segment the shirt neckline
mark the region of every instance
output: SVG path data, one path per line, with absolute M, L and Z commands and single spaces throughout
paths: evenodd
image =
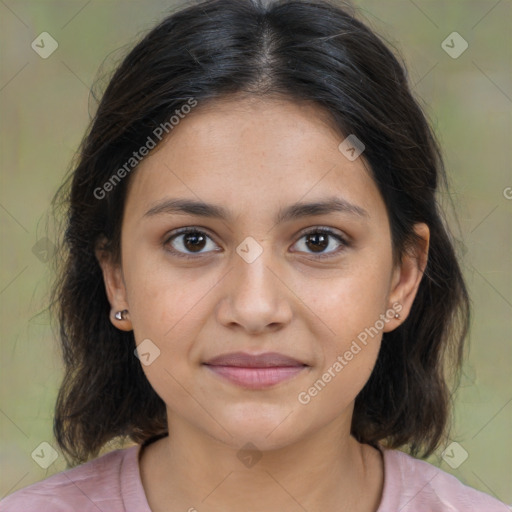
M 398 510 L 399 501 L 398 496 L 402 487 L 402 478 L 400 473 L 396 471 L 396 468 L 394 464 L 394 450 L 388 449 L 377 443 L 376 447 L 381 454 L 383 462 L 383 481 L 382 492 L 380 502 L 376 512 L 385 512 L 393 510 Z
M 121 490 L 123 503 L 125 512 L 151 512 L 144 487 L 143 487 L 139 463 L 142 445 L 140 444 L 126 448 L 126 453 L 123 462 L 121 472 L 120 486 Z
M 138 444 L 126 449 L 125 457 L 122 464 L 120 485 L 124 507 L 126 512 L 151 512 L 144 487 L 143 487 L 140 469 L 140 457 L 142 449 L 142 445 Z M 377 443 L 376 447 L 379 451 L 381 455 L 383 463 L 383 483 L 381 496 L 379 505 L 376 512 L 385 512 L 391 510 L 397 510 L 398 504 L 397 494 L 396 489 L 401 489 L 401 475 L 394 470 L 393 463 L 393 450 L 387 449 Z

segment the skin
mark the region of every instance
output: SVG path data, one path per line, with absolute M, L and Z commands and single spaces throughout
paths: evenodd
M 383 332 L 374 337 L 306 406 L 298 401 L 298 394 L 309 389 L 364 330 L 396 303 L 401 304 L 400 319 L 391 318 L 384 326 L 383 333 L 397 328 L 409 313 L 427 261 L 429 232 L 425 223 L 414 227 L 423 240 L 397 265 L 393 264 L 390 228 L 385 205 L 362 157 L 350 162 L 337 148 L 344 138 L 328 123 L 323 111 L 311 104 L 299 104 L 279 99 L 235 98 L 197 106 L 141 164 L 130 178 L 122 226 L 122 262 L 117 266 L 105 252 L 97 250 L 112 311 L 111 320 L 118 329 L 133 330 L 137 344 L 148 338 L 161 352 L 151 364 L 142 366 L 151 385 L 166 404 L 170 435 L 144 448 L 139 463 L 144 488 L 152 511 L 222 511 L 249 510 L 256 512 L 320 510 L 375 512 L 380 502 L 384 475 L 380 451 L 358 442 L 349 434 L 355 398 L 370 376 L 378 354 Z M 201 364 L 212 357 L 234 351 L 279 352 L 309 364 L 309 368 L 289 380 L 263 390 L 247 390 L 223 380 Z M 335 195 L 367 211 L 365 218 L 341 211 L 275 223 L 274 216 L 291 203 L 326 199 Z M 229 208 L 234 215 L 229 221 L 182 214 L 166 214 L 144 217 L 145 212 L 166 197 L 207 201 Z M 319 253 L 303 232 L 324 226 L 351 240 L 347 247 L 331 237 Z M 180 235 L 167 243 L 174 229 L 194 225 L 209 237 L 195 249 Z M 250 235 L 264 252 L 249 264 L 235 250 Z M 249 468 L 236 454 L 250 441 L 261 458 Z M 196 257 L 189 260 L 172 255 L 171 248 Z M 114 313 L 126 309 L 130 312 L 125 320 L 115 320 Z M 331 258 L 319 259 L 318 254 L 331 254 Z

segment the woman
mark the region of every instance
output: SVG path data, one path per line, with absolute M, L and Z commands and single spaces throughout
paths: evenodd
M 66 371 L 56 407 L 54 428 L 57 442 L 74 467 L 4 498 L 1 510 L 206 511 L 343 511 L 360 512 L 509 510 L 505 505 L 422 460 L 447 442 L 450 411 L 446 355 L 454 354 L 454 367 L 460 367 L 469 317 L 468 292 L 435 196 L 445 177 L 440 151 L 428 123 L 410 91 L 403 66 L 371 30 L 334 2 L 282 1 L 266 5 L 248 0 L 207 0 L 169 15 L 134 47 L 113 75 L 82 145 L 79 162 L 70 177 L 65 244 L 68 256 L 54 289 Z M 99 451 L 116 438 L 128 438 L 136 444 L 98 457 Z

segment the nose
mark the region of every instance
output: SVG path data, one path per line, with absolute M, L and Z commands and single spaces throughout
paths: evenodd
M 272 261 L 271 249 L 267 247 L 255 260 L 249 263 L 237 254 L 234 255 L 233 267 L 226 280 L 225 288 L 217 308 L 217 319 L 223 325 L 231 328 L 236 327 L 240 328 L 251 334 L 263 333 L 282 329 L 292 319 L 292 308 L 290 302 L 290 297 L 292 293 L 276 272 L 276 265 Z

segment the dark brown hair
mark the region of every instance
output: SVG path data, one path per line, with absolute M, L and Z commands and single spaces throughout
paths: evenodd
M 428 456 L 445 440 L 450 421 L 450 389 L 447 369 L 454 369 L 457 376 L 462 362 L 464 341 L 469 326 L 470 302 L 450 234 L 437 200 L 438 187 L 448 187 L 439 146 L 423 111 L 408 86 L 406 70 L 382 40 L 354 16 L 350 8 L 328 0 L 285 0 L 267 4 L 254 0 L 209 0 L 175 11 L 143 37 L 118 66 L 108 84 L 81 145 L 76 165 L 55 196 L 54 205 L 65 208 L 65 227 L 60 245 L 62 261 L 52 292 L 52 308 L 56 309 L 65 370 L 55 409 L 54 434 L 67 459 L 75 465 L 96 456 L 105 445 L 118 437 L 142 443 L 167 432 L 165 404 L 148 383 L 135 352 L 134 333 L 117 330 L 109 320 L 110 307 L 94 247 L 103 234 L 115 262 L 120 259 L 120 232 L 129 173 L 100 198 L 97 192 L 130 158 L 164 122 L 192 98 L 201 104 L 238 93 L 262 96 L 275 95 L 297 102 L 312 102 L 329 115 L 342 137 L 354 133 L 365 145 L 364 158 L 386 204 L 391 228 L 394 255 L 398 260 L 415 240 L 414 223 L 425 222 L 430 230 L 429 260 L 410 314 L 400 327 L 384 335 L 375 369 L 356 401 L 351 432 L 358 441 L 376 446 L 377 442 L 392 448 L 407 447 L 412 455 Z

